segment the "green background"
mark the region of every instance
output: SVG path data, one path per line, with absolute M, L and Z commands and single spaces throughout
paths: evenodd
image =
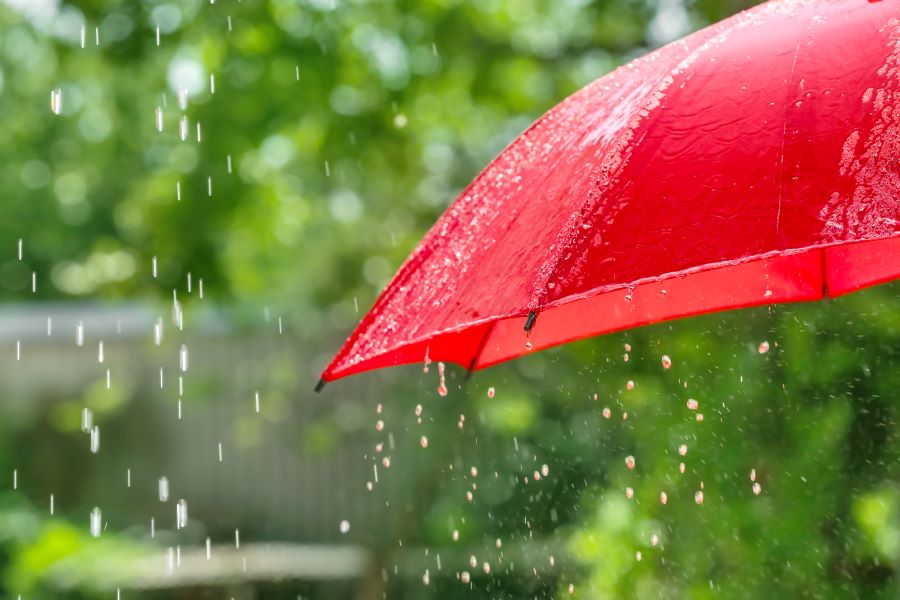
M 897 597 L 900 532 L 896 391 L 900 386 L 898 287 L 890 284 L 825 303 L 771 307 L 699 317 L 580 342 L 487 370 L 468 381 L 448 366 L 449 396 L 439 397 L 436 365 L 369 374 L 310 393 L 318 372 L 429 226 L 488 161 L 539 115 L 572 92 L 633 57 L 750 5 L 736 0 L 526 0 L 99 2 L 8 2 L 0 7 L 0 177 L 0 290 L 6 315 L 70 312 L 100 315 L 135 306 L 151 316 L 139 341 L 106 344 L 115 383 L 107 390 L 101 368 L 86 381 L 59 373 L 80 370 L 71 329 L 42 344 L 22 342 L 23 360 L 15 360 L 16 328 L 1 338 L 5 404 L 0 413 L 0 537 L 0 583 L 4 597 L 40 598 L 185 597 L 530 598 Z M 360 573 L 333 581 L 297 573 L 274 577 L 233 569 L 224 577 L 177 578 L 163 591 L 140 583 L 148 572 L 166 576 L 163 561 L 144 573 L 136 565 L 173 547 L 202 548 L 205 538 L 227 545 L 236 527 L 247 544 L 359 548 L 367 558 Z M 187 530 L 173 532 L 171 499 L 152 539 L 147 525 L 157 509 L 156 478 L 173 469 L 200 500 Z M 156 367 L 165 363 L 172 374 L 181 342 L 192 349 L 183 393 L 187 425 L 172 419 L 175 400 L 154 397 Z M 237 465 L 220 479 L 205 478 L 217 465 L 205 428 L 214 422 Z M 82 408 L 89 407 L 105 435 L 95 456 L 79 428 Z M 88 531 L 88 512 L 101 504 L 110 522 L 97 540 Z M 255 513 L 248 505 L 281 497 L 310 499 Z M 184 333 L 171 324 L 173 289 L 186 318 Z M 151 339 L 157 314 L 170 332 L 158 350 Z M 343 535 L 329 507 L 346 511 L 351 530 Z M 275 443 L 278 457 L 241 465 Z M 254 390 L 263 390 L 262 418 L 249 407 Z M 232 390 L 244 400 L 237 410 L 221 408 Z M 49 110 L 53 89 L 63 92 L 60 115 Z M 190 89 L 186 110 L 178 107 L 179 88 Z M 135 473 L 135 489 L 124 486 L 126 467 Z M 366 490 L 376 464 L 383 480 Z M 178 135 L 181 118 L 188 119 L 188 140 Z M 703 422 L 685 404 L 697 398 Z

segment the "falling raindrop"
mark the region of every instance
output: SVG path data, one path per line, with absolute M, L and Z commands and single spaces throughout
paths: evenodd
M 633 499 L 634 495 L 634 491 L 632 487 L 628 486 L 627 488 L 626 486 L 625 492 L 626 498 L 631 499 Z
M 428 441 L 427 437 L 423 435 L 420 439 L 420 444 L 423 449 L 427 448 L 428 446 Z
M 634 389 L 635 388 L 635 384 L 634 381 L 630 380 L 626 382 L 626 389 L 630 391 Z
M 350 529 L 350 525 L 349 521 L 343 519 L 340 523 L 340 531 L 343 535 L 344 534 L 348 533 Z
M 661 504 L 666 505 L 668 501 L 668 497 L 667 493 L 665 491 L 661 492 L 660 493 L 659 499 Z
M 159 47 L 161 42 L 160 35 L 160 28 L 157 24 L 155 31 L 155 36 L 156 46 Z
M 82 409 L 81 429 L 83 432 L 88 433 L 92 430 L 93 426 L 93 416 L 92 411 L 86 407 Z
M 188 136 L 189 130 L 189 123 L 187 115 L 183 115 L 179 122 L 179 136 L 182 141 L 186 141 Z
M 90 514 L 90 533 L 94 538 L 101 536 L 102 526 L 102 515 L 101 511 L 98 507 L 94 507 Z
M 445 366 L 443 362 L 438 362 L 439 381 L 439 385 L 437 390 L 440 396 L 447 396 L 448 391 L 446 386 L 445 377 Z
M 188 522 L 188 509 L 186 500 L 180 499 L 176 506 L 176 529 L 182 529 L 186 527 Z
M 604 407 L 602 411 L 602 416 L 607 419 L 611 419 L 611 409 L 608 407 Z
M 162 107 L 157 106 L 155 112 L 155 122 L 156 128 L 158 132 L 162 132 L 164 127 L 163 112 Z
M 470 572 L 466 571 L 462 571 L 460 575 L 460 579 L 463 584 L 469 584 L 471 580 Z
M 102 340 L 98 342 L 98 363 L 103 363 L 104 361 L 104 347 L 103 342 Z
M 688 448 L 686 444 L 682 444 L 678 447 L 678 451 L 679 455 L 684 456 L 688 453 Z
M 764 354 L 768 352 L 770 347 L 768 341 L 764 341 L 759 344 L 758 349 L 758 353 L 760 354 Z
M 54 114 L 58 115 L 62 113 L 63 101 L 63 97 L 61 88 L 56 88 L 51 91 L 50 100 L 50 106 L 51 110 Z
M 180 349 L 179 356 L 179 367 L 182 373 L 186 372 L 188 368 L 188 350 L 186 345 L 182 344 Z
M 210 93 L 213 94 L 215 93 L 215 78 L 214 74 L 210 74 Z
M 206 556 L 206 560 L 211 560 L 211 541 L 210 537 L 207 537 L 205 543 Z
M 625 458 L 625 462 L 626 466 L 629 470 L 633 470 L 636 466 L 636 462 L 634 456 L 630 455 Z
M 235 549 L 240 549 L 240 534 L 239 529 L 235 529 L 235 533 L 234 537 L 235 541 Z
M 699 407 L 699 403 L 697 400 L 693 399 L 688 399 L 686 404 L 688 409 L 694 411 L 696 411 Z
M 52 517 L 54 514 L 54 503 L 55 505 L 54 498 L 54 494 L 50 493 L 49 512 Z
M 100 433 L 99 428 L 96 424 L 91 430 L 90 435 L 90 451 L 95 454 L 99 452 L 100 444 Z
M 254 395 L 255 410 L 256 414 L 260 412 L 260 395 L 258 391 L 256 391 Z
M 160 502 L 167 502 L 169 497 L 169 483 L 167 477 L 160 477 L 158 481 L 158 495 Z
M 761 484 L 758 482 L 753 482 L 752 486 L 752 490 L 755 495 L 760 495 L 762 490 L 761 488 Z
M 663 368 L 667 370 L 672 367 L 672 363 L 671 358 L 667 355 L 663 355 L 661 359 L 661 363 Z
M 704 494 L 702 490 L 698 490 L 695 494 L 694 497 L 695 503 L 699 505 L 704 503 Z
M 495 395 L 495 388 L 493 387 L 489 387 L 487 391 L 487 397 L 489 398 L 493 398 Z

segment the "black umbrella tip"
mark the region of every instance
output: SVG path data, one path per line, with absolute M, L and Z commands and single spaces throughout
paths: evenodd
M 531 331 L 534 326 L 536 319 L 537 315 L 535 311 L 531 310 L 528 315 L 524 328 L 525 331 L 527 332 Z
M 316 385 L 314 389 L 315 392 L 318 393 L 322 391 L 326 384 L 326 382 L 324 379 L 320 379 Z

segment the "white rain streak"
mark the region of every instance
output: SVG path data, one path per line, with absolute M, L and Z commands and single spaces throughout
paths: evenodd
M 90 514 L 90 532 L 91 536 L 95 537 L 99 537 L 101 535 L 102 527 L 102 515 L 101 511 L 98 507 L 94 507 Z
M 94 425 L 90 431 L 90 451 L 95 454 L 99 452 L 100 446 L 100 433 L 99 426 Z
M 63 108 L 63 94 L 61 88 L 56 88 L 51 90 L 50 99 L 50 107 L 52 112 L 57 115 L 61 115 Z

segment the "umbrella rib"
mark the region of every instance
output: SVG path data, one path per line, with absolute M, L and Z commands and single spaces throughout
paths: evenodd
M 487 341 L 491 334 L 496 321 L 491 321 L 488 325 L 485 334 L 479 344 L 467 370 L 468 372 L 467 377 L 470 377 L 474 370 L 478 360 L 480 358 Z

